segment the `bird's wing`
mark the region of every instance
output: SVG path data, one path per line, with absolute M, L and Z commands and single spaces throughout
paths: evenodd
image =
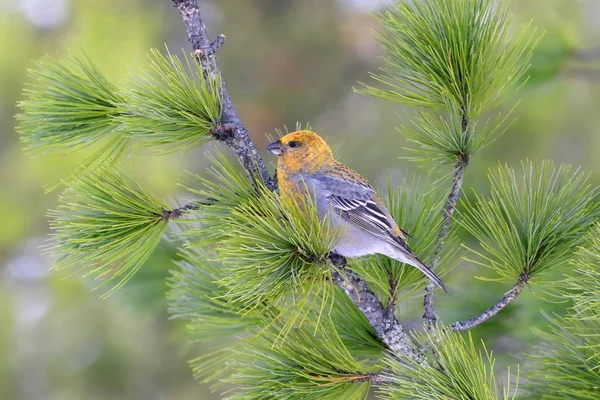
M 317 183 L 317 190 L 329 200 L 333 210 L 339 212 L 342 218 L 372 234 L 395 245 L 399 245 L 406 250 L 409 251 L 404 240 L 404 236 L 385 207 L 377 197 L 373 188 L 361 177 L 352 170 L 344 169 L 345 176 L 338 171 L 336 175 L 328 174 L 318 175 L 314 177 Z
M 319 195 L 328 199 L 334 212 L 339 212 L 340 216 L 348 222 L 399 248 L 410 261 L 409 263 L 421 270 L 424 274 L 446 292 L 449 291 L 441 280 L 423 263 L 412 253 L 405 240 L 405 236 L 393 219 L 388 211 L 376 195 L 374 190 L 360 175 L 344 167 L 329 174 L 316 174 L 312 178 Z

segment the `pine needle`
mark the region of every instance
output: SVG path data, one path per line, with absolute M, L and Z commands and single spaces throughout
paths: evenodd
M 566 317 L 546 316 L 551 322 L 551 329 L 537 332 L 542 344 L 536 348 L 536 353 L 529 356 L 532 361 L 528 373 L 529 378 L 526 387 L 529 396 L 545 400 L 556 400 L 568 398 L 575 400 L 592 400 L 597 398 L 600 384 L 600 272 L 598 268 L 600 257 L 600 241 L 598 237 L 600 224 L 590 232 L 588 240 L 570 264 L 575 268 L 575 273 L 567 278 L 565 284 L 567 291 L 562 295 L 573 300 L 573 305 L 568 311 Z
M 524 273 L 538 281 L 545 272 L 563 267 L 575 254 L 578 246 L 584 243 L 588 234 L 600 216 L 600 197 L 597 190 L 588 183 L 588 175 L 565 165 L 555 167 L 551 161 L 535 162 L 523 162 L 520 172 L 508 166 L 500 166 L 490 171 L 491 194 L 488 198 L 476 193 L 474 202 L 467 201 L 457 221 L 476 238 L 484 251 L 469 249 L 477 258 L 476 262 L 495 271 L 503 282 L 515 283 Z
M 121 123 L 120 130 L 129 134 L 139 146 L 150 147 L 160 153 L 184 150 L 189 152 L 211 139 L 210 131 L 220 121 L 222 99 L 220 93 L 220 76 L 204 76 L 201 66 L 184 53 L 183 61 L 168 51 L 165 55 L 153 49 L 149 57 L 151 61 L 149 68 L 132 71 L 124 82 L 123 93 L 124 101 L 121 105 L 123 112 L 118 118 Z
M 452 0 L 428 0 L 424 1 L 399 1 L 388 10 L 376 15 L 382 29 L 374 36 L 383 48 L 383 65 L 379 72 L 371 75 L 380 87 L 363 84 L 357 92 L 382 99 L 425 109 L 412 123 L 401 128 L 414 145 L 410 150 L 416 153 L 414 160 L 446 164 L 472 155 L 505 129 L 510 113 L 485 122 L 480 121 L 481 115 L 501 102 L 505 94 L 521 80 L 527 69 L 535 43 L 530 24 L 522 25 L 516 32 L 511 31 L 512 16 L 508 10 L 508 1 Z
M 25 100 L 18 103 L 21 113 L 16 116 L 18 121 L 17 130 L 28 152 L 34 155 L 46 152 L 55 152 L 80 149 L 95 143 L 109 134 L 116 126 L 114 118 L 121 112 L 118 105 L 124 101 L 116 87 L 110 83 L 106 79 L 96 68 L 85 54 L 71 55 L 63 60 L 47 57 L 37 62 L 37 69 L 28 70 L 33 82 L 26 85 L 24 92 Z
M 403 357 L 399 359 L 389 357 L 386 362 L 390 370 L 384 377 L 392 383 L 381 388 L 385 399 L 402 399 L 429 400 L 433 399 L 446 400 L 466 399 L 479 400 L 491 400 L 495 399 L 512 400 L 516 397 L 516 382 L 511 386 L 510 379 L 502 389 L 497 381 L 494 370 L 495 361 L 485 347 L 484 343 L 482 350 L 477 349 L 470 332 L 464 334 L 452 332 L 439 325 L 435 332 L 429 332 L 416 335 L 417 342 L 422 346 L 433 346 L 432 351 L 437 357 L 427 366 L 418 365 L 415 361 L 407 357 Z
M 254 334 L 264 326 L 269 317 L 273 318 L 277 311 L 273 310 L 265 304 L 256 308 L 255 313 L 242 315 L 243 311 L 231 297 L 226 287 L 220 286 L 217 282 L 222 276 L 222 264 L 211 260 L 215 255 L 205 250 L 185 250 L 180 253 L 181 260 L 175 262 L 180 270 L 174 271 L 169 283 L 170 290 L 167 296 L 170 314 L 174 317 L 186 320 L 186 327 L 192 340 L 204 343 L 211 351 L 191 361 L 194 376 L 204 382 L 212 382 L 214 388 L 218 387 L 219 378 L 230 373 L 230 363 L 236 355 L 234 351 L 239 344 L 239 339 Z
M 259 335 L 247 340 L 239 350 L 233 365 L 234 373 L 225 381 L 236 386 L 235 394 L 227 398 L 234 400 L 263 398 L 267 399 L 353 399 L 360 400 L 365 399 L 369 391 L 371 374 L 380 370 L 381 365 L 357 359 L 356 355 L 350 352 L 338 332 L 338 325 L 329 318 L 317 323 L 318 307 L 312 307 L 305 323 L 291 331 L 280 345 L 272 346 L 273 341 L 280 336 L 280 330 L 285 328 L 282 324 L 274 323 Z
M 78 265 L 85 275 L 94 275 L 97 280 L 106 282 L 117 281 L 102 297 L 106 297 L 125 284 L 146 261 L 158 244 L 167 227 L 167 221 L 162 218 L 162 212 L 165 207 L 154 195 L 142 187 L 118 165 L 113 167 L 104 167 L 85 175 L 74 178 L 71 184 L 60 197 L 60 203 L 57 209 L 50 212 L 52 235 L 52 243 L 46 247 L 47 251 L 58 257 L 53 266 L 57 270 Z

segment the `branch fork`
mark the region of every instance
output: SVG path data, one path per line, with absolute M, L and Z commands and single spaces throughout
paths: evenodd
M 216 140 L 221 141 L 226 143 L 234 138 L 235 135 L 236 125 L 232 123 L 223 123 L 221 122 L 216 124 L 214 128 L 210 131 L 212 135 Z
M 197 61 L 201 61 L 201 57 L 209 57 L 214 55 L 217 51 L 225 42 L 226 36 L 223 34 L 219 34 L 215 40 L 209 45 L 208 49 L 195 49 L 193 53 L 197 60 Z

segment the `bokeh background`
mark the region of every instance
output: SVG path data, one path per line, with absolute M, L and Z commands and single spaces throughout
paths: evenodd
M 135 279 L 108 300 L 99 300 L 91 280 L 50 271 L 51 259 L 40 250 L 49 234 L 46 212 L 56 205 L 58 191 L 45 194 L 44 187 L 69 174 L 86 154 L 53 154 L 32 159 L 24 153 L 14 128 L 16 107 L 33 61 L 46 53 L 59 57 L 70 49 L 83 49 L 112 82 L 118 83 L 132 65 L 146 63 L 149 48 L 190 49 L 177 12 L 168 0 L 0 0 L 0 399 L 105 399 L 212 399 L 221 398 L 193 380 L 185 360 L 202 351 L 201 345 L 187 343 L 181 323 L 169 319 L 164 294 L 174 251 L 171 244 L 165 242 Z M 379 48 L 370 35 L 376 26 L 372 14 L 385 4 L 379 0 L 218 0 L 200 2 L 210 34 L 225 33 L 228 38 L 218 57 L 233 100 L 257 147 L 263 149 L 276 129 L 293 128 L 297 121 L 310 124 L 336 146 L 339 157 L 374 181 L 388 173 L 395 182 L 405 174 L 426 173 L 425 169 L 399 157 L 407 156 L 403 135 L 395 129 L 407 117 L 402 107 L 352 93 L 357 81 L 368 81 L 368 72 L 378 68 Z M 514 115 L 517 119 L 502 137 L 473 159 L 465 180 L 466 193 L 487 190 L 486 169 L 500 162 L 516 166 L 525 158 L 549 158 L 579 166 L 592 173 L 593 182 L 600 182 L 600 4 L 597 0 L 512 0 L 517 23 L 532 20 L 545 35 L 534 57 L 529 81 L 507 101 L 507 109 L 520 100 Z M 499 359 L 499 367 L 515 361 L 514 356 L 528 351 L 536 340 L 531 328 L 545 329 L 546 323 L 539 310 L 560 311 L 564 305 L 547 302 L 543 288 L 529 290 L 498 317 L 476 330 Z M 182 155 L 131 158 L 128 164 L 143 183 L 162 198 L 174 204 L 183 196 L 175 181 L 186 171 L 202 172 L 207 163 L 205 153 L 210 146 Z M 472 316 L 497 300 L 508 287 L 474 279 L 488 273 L 464 262 L 447 281 L 453 290 L 440 307 L 440 314 L 446 322 Z M 405 320 L 418 321 L 421 310 L 407 303 Z

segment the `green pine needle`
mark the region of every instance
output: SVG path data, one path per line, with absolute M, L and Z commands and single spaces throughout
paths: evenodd
M 600 197 L 597 190 L 588 183 L 588 175 L 565 165 L 555 167 L 551 161 L 536 162 L 523 162 L 521 172 L 507 166 L 500 166 L 490 171 L 491 194 L 489 198 L 475 193 L 475 202 L 466 202 L 462 216 L 456 220 L 473 235 L 483 248 L 483 252 L 469 249 L 481 259 L 476 262 L 497 272 L 501 281 L 514 283 L 523 273 L 530 277 L 542 278 L 546 271 L 565 267 L 600 216 Z
M 295 203 L 284 202 L 275 194 L 262 187 L 256 188 L 237 167 L 223 156 L 213 157 L 209 178 L 199 177 L 186 185 L 192 192 L 208 202 L 193 213 L 194 218 L 181 222 L 192 227 L 184 231 L 190 249 L 210 248 L 210 261 L 205 250 L 187 253 L 182 273 L 177 276 L 171 292 L 172 313 L 190 320 L 189 327 L 193 338 L 212 343 L 221 339 L 221 343 L 214 344 L 214 350 L 192 361 L 195 374 L 208 382 L 227 375 L 247 346 L 234 339 L 249 333 L 257 337 L 247 339 L 254 355 L 278 353 L 274 348 L 294 346 L 291 337 L 298 334 L 298 330 L 309 336 L 320 335 L 323 330 L 329 335 L 331 321 L 336 321 L 344 348 L 352 349 L 354 355 L 372 360 L 381 357 L 382 347 L 365 318 L 348 298 L 329 281 L 330 273 L 327 256 L 336 237 L 329 226 L 319 222 L 312 201 L 307 201 L 304 214 Z M 344 393 L 353 393 L 357 390 L 353 385 L 344 384 Z M 340 345 L 336 342 L 333 352 L 338 352 Z M 330 391 L 316 387 L 317 391 Z M 252 369 L 248 364 L 245 371 Z
M 362 93 L 405 104 L 432 109 L 445 110 L 449 101 L 465 112 L 468 119 L 474 119 L 484 111 L 497 104 L 508 87 L 517 82 L 527 69 L 532 50 L 532 37 L 529 25 L 522 26 L 514 35 L 510 28 L 512 17 L 508 11 L 508 1 L 497 2 L 476 0 L 422 0 L 418 1 L 399 1 L 396 7 L 381 13 L 377 17 L 384 30 L 376 35 L 384 51 L 382 72 L 372 76 L 387 89 L 381 89 L 365 86 Z
M 209 259 L 215 256 L 203 251 L 186 250 L 181 253 L 182 259 L 176 263 L 181 270 L 173 272 L 173 276 L 169 281 L 170 290 L 167 296 L 170 305 L 169 312 L 173 317 L 185 319 L 188 332 L 192 340 L 202 342 L 212 350 L 191 361 L 194 376 L 202 381 L 215 383 L 221 378 L 229 374 L 230 369 L 229 364 L 235 356 L 235 350 L 239 343 L 239 338 L 255 333 L 262 327 L 269 316 L 273 317 L 276 313 L 266 306 L 257 308 L 256 313 L 243 315 L 241 307 L 236 307 L 236 302 L 232 302 L 227 293 L 227 288 L 216 284 L 222 275 L 222 265 Z
M 231 211 L 231 216 L 222 222 L 221 232 L 227 235 L 222 245 L 216 249 L 228 273 L 224 278 L 243 302 L 250 306 L 264 298 L 279 299 L 295 294 L 306 293 L 305 289 L 325 280 L 330 275 L 328 257 L 336 238 L 335 230 L 328 224 L 319 222 L 314 204 L 309 198 L 304 202 L 307 206 L 304 213 L 296 203 L 281 199 L 277 194 L 264 190 L 256 201 L 242 204 Z
M 600 310 L 596 309 L 593 313 L 585 312 L 573 318 L 562 319 L 557 317 L 552 320 L 553 326 L 549 332 L 538 331 L 543 343 L 531 357 L 535 361 L 528 372 L 528 382 L 526 389 L 531 398 L 543 400 L 594 400 L 598 399 L 600 383 L 600 350 L 599 346 L 600 328 Z
M 309 317 L 303 325 L 292 330 L 281 344 L 273 345 L 280 335 L 280 330 L 286 328 L 280 323 L 274 323 L 259 335 L 247 341 L 233 364 L 234 374 L 224 382 L 236 385 L 238 389 L 228 398 L 232 400 L 255 399 L 295 399 L 332 400 L 343 399 L 354 400 L 365 399 L 369 391 L 371 374 L 380 370 L 382 366 L 362 361 L 348 350 L 338 331 L 339 326 L 327 318 L 318 323 L 320 311 L 317 306 L 308 311 Z
M 43 152 L 73 150 L 80 149 L 94 143 L 103 138 L 115 127 L 114 117 L 119 114 L 118 104 L 124 101 L 115 87 L 98 71 L 86 55 L 72 55 L 62 61 L 47 57 L 37 62 L 37 68 L 28 72 L 35 82 L 27 84 L 24 90 L 25 100 L 18 103 L 21 113 L 16 116 L 18 123 L 17 129 L 28 152 L 38 154 Z
M 600 221 L 596 228 L 591 231 L 587 243 L 581 247 L 576 258 L 571 263 L 575 273 L 566 279 L 566 286 L 568 290 L 566 296 L 570 297 L 575 301 L 577 313 L 595 313 L 600 320 L 600 234 Z M 600 346 L 598 351 L 600 354 Z
M 167 221 L 161 217 L 164 206 L 154 195 L 142 187 L 119 166 L 104 167 L 85 175 L 74 178 L 72 183 L 61 196 L 58 208 L 50 213 L 53 242 L 46 249 L 58 257 L 54 264 L 55 270 L 73 266 L 80 266 L 85 276 L 93 274 L 97 280 L 118 282 L 102 296 L 106 297 L 126 283 L 144 263 L 156 247 L 167 228 Z
M 193 214 L 190 220 L 177 221 L 192 226 L 185 229 L 183 233 L 186 243 L 186 247 L 193 248 L 206 248 L 213 247 L 224 240 L 228 232 L 223 232 L 221 228 L 223 221 L 231 216 L 231 211 L 245 202 L 253 202 L 258 199 L 259 194 L 239 165 L 231 162 L 221 152 L 216 155 L 207 155 L 211 165 L 208 169 L 206 177 L 198 175 L 190 175 L 182 185 L 201 200 L 210 205 L 202 208 L 197 212 Z
M 221 276 L 222 265 L 212 259 L 215 255 L 199 251 L 186 249 L 180 253 L 181 259 L 175 263 L 181 270 L 174 271 L 169 283 L 170 290 L 167 297 L 170 304 L 169 312 L 173 317 L 186 319 L 195 323 L 193 330 L 197 333 L 196 339 L 210 339 L 244 332 L 253 326 L 257 326 L 261 320 L 241 316 L 242 307 L 236 307 L 236 303 L 229 303 L 230 297 L 226 296 L 226 288 L 219 286 L 217 282 Z M 266 309 L 260 307 L 258 311 L 266 314 Z
M 529 393 L 533 397 L 545 400 L 571 399 L 578 400 L 590 400 L 598 398 L 598 390 L 600 383 L 600 274 L 598 268 L 600 257 L 600 242 L 598 238 L 599 226 L 589 234 L 589 242 L 581 248 L 577 258 L 571 262 L 577 273 L 566 279 L 568 291 L 562 295 L 574 301 L 565 318 L 556 317 L 550 318 L 552 325 L 549 331 L 537 331 L 543 343 L 531 357 L 533 363 L 528 374 L 530 378 L 527 387 Z
M 320 304 L 322 311 L 333 298 L 333 286 L 329 281 L 331 274 L 328 256 L 337 238 L 337 231 L 326 222 L 320 223 L 313 200 L 306 199 L 303 210 L 294 202 L 282 200 L 277 194 L 266 189 L 257 182 L 254 187 L 241 172 L 222 156 L 214 162 L 211 179 L 199 177 L 196 183 L 188 184 L 190 190 L 204 199 L 210 198 L 211 205 L 203 206 L 196 213 L 197 218 L 189 221 L 200 225 L 185 232 L 190 247 L 213 247 L 216 253 L 216 259 L 223 264 L 222 274 L 219 284 L 228 288 L 228 293 L 249 312 L 266 301 L 278 307 L 282 315 L 292 309 L 296 310 L 295 318 L 287 317 L 286 329 L 281 331 L 281 340 L 295 324 L 301 324 L 305 316 L 302 310 L 317 299 L 324 299 Z
M 329 276 L 328 255 L 335 242 L 337 232 L 326 222 L 320 224 L 313 201 L 306 199 L 304 212 L 297 203 L 283 200 L 276 194 L 261 186 L 256 189 L 238 169 L 222 156 L 215 162 L 211 171 L 213 180 L 200 177 L 190 190 L 203 198 L 210 197 L 213 204 L 201 208 L 196 215 L 201 227 L 185 232 L 190 241 L 189 246 L 211 246 L 215 248 L 218 260 L 224 264 L 224 277 L 222 281 L 248 308 L 261 303 L 262 299 L 279 300 L 285 297 L 308 293 L 305 289 L 321 283 Z
M 436 331 L 417 335 L 416 340 L 422 346 L 433 346 L 432 352 L 438 357 L 431 359 L 429 365 L 425 366 L 418 365 L 415 361 L 404 355 L 399 359 L 390 357 L 385 361 L 390 369 L 385 378 L 393 384 L 383 386 L 381 390 L 386 399 L 445 400 L 468 399 L 476 400 L 515 399 L 518 382 L 511 382 L 511 373 L 508 369 L 508 381 L 501 389 L 494 372 L 495 361 L 482 342 L 483 350 L 477 349 L 470 332 L 465 334 L 452 332 L 438 325 Z
M 297 320 L 298 309 L 305 306 L 299 305 L 288 307 L 282 312 L 264 303 L 257 307 L 250 313 L 245 311 L 226 286 L 219 285 L 218 282 L 223 273 L 223 265 L 215 261 L 210 261 L 211 255 L 202 251 L 187 251 L 182 252 L 183 259 L 177 263 L 181 270 L 173 273 L 168 296 L 170 307 L 170 315 L 187 320 L 186 326 L 192 340 L 201 342 L 212 350 L 190 361 L 195 377 L 205 382 L 214 383 L 213 389 L 217 388 L 232 372 L 233 365 L 238 365 L 239 353 L 244 351 L 249 346 L 256 350 L 253 343 L 258 342 L 264 346 L 268 354 L 273 354 L 273 346 L 297 346 L 298 341 L 288 341 L 290 333 L 281 341 L 281 331 L 289 330 L 289 321 Z M 314 299 L 303 312 L 306 314 L 306 322 L 300 326 L 296 326 L 292 332 L 302 328 L 303 336 L 320 335 L 323 329 L 329 338 L 337 329 L 337 335 L 329 351 L 334 353 L 341 352 L 344 357 L 347 349 L 355 356 L 363 360 L 373 360 L 380 359 L 383 351 L 382 346 L 366 319 L 342 291 L 335 291 L 335 298 L 328 310 L 322 311 L 320 306 L 326 299 Z M 332 362 L 328 360 L 321 368 L 326 368 Z M 369 371 L 375 369 L 369 361 Z M 295 352 L 306 352 L 302 348 Z M 331 343 L 322 343 L 324 347 Z
M 443 216 L 442 210 L 447 194 L 445 190 L 437 190 L 447 185 L 429 182 L 417 176 L 406 178 L 398 185 L 392 185 L 388 179 L 386 183 L 387 196 L 384 201 L 398 225 L 413 237 L 407 239 L 410 249 L 425 263 L 429 265 L 432 261 Z M 385 304 L 392 297 L 397 299 L 401 291 L 403 296 L 409 296 L 421 290 L 427 283 L 426 277 L 415 267 L 401 263 L 388 257 L 377 255 L 352 262 L 352 267 L 368 282 L 371 289 L 375 291 Z M 459 248 L 453 231 L 446 240 L 445 249 L 436 267 L 436 273 L 441 276 L 446 275 L 455 263 Z M 390 274 L 397 284 L 392 288 L 390 284 Z
M 512 15 L 508 12 L 508 1 L 454 0 L 425 0 L 413 1 L 399 0 L 394 7 L 376 16 L 383 29 L 375 35 L 382 47 L 384 64 L 379 73 L 371 75 L 382 87 L 375 87 L 363 84 L 360 93 L 403 104 L 427 109 L 406 129 L 410 141 L 414 144 L 415 159 L 423 161 L 450 162 L 469 157 L 504 130 L 510 113 L 483 123 L 479 120 L 484 113 L 500 103 L 507 91 L 518 83 L 527 69 L 534 45 L 532 29 L 529 25 L 522 26 L 515 32 L 511 30 Z
M 444 114 L 428 111 L 422 111 L 406 125 L 401 125 L 397 130 L 405 135 L 412 145 L 405 148 L 414 155 L 406 157 L 413 161 L 441 166 L 453 164 L 458 160 L 466 159 L 490 144 L 507 129 L 511 122 L 512 109 L 504 114 L 499 113 L 495 118 L 488 121 L 470 120 L 464 128 L 461 116 L 461 111 L 449 104 L 448 109 L 453 111 Z
M 184 52 L 184 62 L 169 52 L 165 55 L 156 50 L 152 50 L 150 56 L 151 63 L 148 69 L 140 69 L 131 73 L 124 83 L 123 94 L 125 101 L 121 104 L 123 111 L 119 119 L 122 124 L 119 129 L 131 135 L 142 146 L 152 147 L 161 152 L 184 150 L 189 151 L 211 140 L 210 132 L 220 120 L 222 99 L 220 92 L 221 82 L 219 76 L 203 76 L 202 67 Z M 191 75 L 186 71 L 192 71 Z

